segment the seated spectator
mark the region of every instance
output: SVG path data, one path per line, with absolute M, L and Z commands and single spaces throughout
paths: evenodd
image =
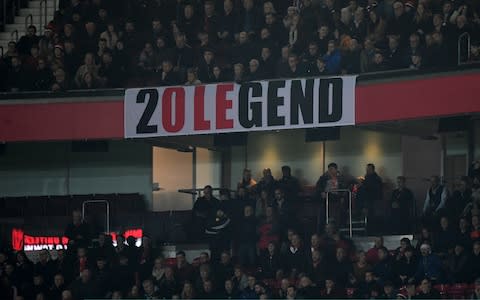
M 142 282 L 143 291 L 143 295 L 144 299 L 154 299 L 158 297 L 159 296 L 157 292 L 155 291 L 155 287 L 153 282 L 151 279 L 147 279 Z
M 213 67 L 213 74 L 212 83 L 216 83 L 221 82 L 227 81 L 226 80 L 225 76 L 221 67 L 217 65 L 216 65 L 214 66 Z
M 77 87 L 81 87 L 84 83 L 85 74 L 90 73 L 92 77 L 95 81 L 98 77 L 98 71 L 99 67 L 97 66 L 95 62 L 93 53 L 86 53 L 84 59 L 84 64 L 80 66 L 76 73 L 75 78 L 75 83 Z
M 177 294 L 180 290 L 179 282 L 178 281 L 175 277 L 173 268 L 167 266 L 165 269 L 165 275 L 160 281 L 158 288 L 158 293 L 160 298 L 163 299 L 171 299 L 173 295 Z M 153 286 L 153 281 L 149 280 L 152 284 Z M 145 283 L 144 287 L 146 293 L 147 291 L 145 288 Z M 152 297 L 150 293 L 148 293 L 151 297 Z
M 296 78 L 301 77 L 305 75 L 305 72 L 304 67 L 299 60 L 298 56 L 295 54 L 290 54 L 288 57 L 288 66 L 286 70 L 285 69 L 283 74 L 280 74 L 281 77 L 288 78 Z
M 332 279 L 326 279 L 325 282 L 325 287 L 322 291 L 321 294 L 321 298 L 324 299 L 336 299 L 345 298 L 346 296 L 344 291 L 342 288 L 338 288 L 337 285 L 336 281 Z
M 153 283 L 158 286 L 160 282 L 163 278 L 165 276 L 165 272 L 166 268 L 164 264 L 164 260 L 163 257 L 160 256 L 155 259 L 153 267 L 151 273 L 152 278 L 155 282 Z
M 96 298 L 100 297 L 97 283 L 93 279 L 91 270 L 85 267 L 80 273 L 80 278 L 74 281 L 71 286 L 72 292 L 75 298 L 80 299 Z
M 11 64 L 8 70 L 7 79 L 7 86 L 10 92 L 15 92 L 29 90 L 31 83 L 28 74 L 27 70 L 23 67 L 21 59 L 18 57 L 14 56 L 10 58 Z
M 431 245 L 426 244 L 422 244 L 420 248 L 421 256 L 418 262 L 417 270 L 415 274 L 415 278 L 419 283 L 422 278 L 427 278 L 428 283 L 430 283 L 430 280 L 434 281 L 438 283 L 442 283 L 443 281 L 442 266 L 441 261 L 437 255 L 432 253 Z
M 194 287 L 192 283 L 188 281 L 183 282 L 183 286 L 182 290 L 180 294 L 181 299 L 195 299 L 196 294 L 195 291 Z
M 417 260 L 414 254 L 414 249 L 409 245 L 404 251 L 403 255 L 400 257 L 397 256 L 397 260 L 393 264 L 393 274 L 397 277 L 392 280 L 400 285 L 408 284 L 406 283 L 410 282 L 414 278 L 418 265 Z
M 173 66 L 177 72 L 180 72 L 180 74 L 184 73 L 187 68 L 193 67 L 194 63 L 194 52 L 191 46 L 187 44 L 186 36 L 181 33 L 175 36 L 175 46 L 173 49 L 173 54 L 172 61 L 176 63 Z M 173 83 L 169 85 L 174 85 Z
M 175 274 L 178 281 L 179 282 L 184 282 L 192 279 L 193 277 L 194 269 L 191 264 L 190 264 L 186 261 L 186 257 L 185 252 L 181 251 L 178 251 L 176 255 L 176 263 Z
M 365 278 L 365 276 L 366 272 L 371 271 L 372 267 L 368 262 L 367 264 L 367 259 L 366 255 L 364 251 L 358 251 L 357 254 L 357 260 L 353 265 L 353 275 L 355 278 L 357 283 L 358 282 L 362 282 Z
M 107 29 L 100 34 L 100 39 L 104 39 L 106 41 L 106 45 L 110 50 L 114 50 L 119 39 L 119 35 L 114 24 L 115 23 L 108 23 L 107 25 Z
M 28 71 L 33 71 L 37 69 L 38 65 L 38 61 L 40 58 L 39 52 L 39 48 L 37 44 L 33 44 L 29 51 L 29 55 L 24 59 L 24 65 Z
M 78 86 L 76 87 L 79 89 L 85 89 L 90 90 L 97 89 L 101 87 L 101 83 L 98 79 L 94 77 L 92 73 L 88 72 L 87 72 L 83 74 L 83 76 L 80 81 Z
M 17 51 L 18 49 L 18 54 L 22 55 L 28 55 L 33 45 L 38 45 L 40 39 L 37 35 L 37 30 L 35 26 L 34 25 L 30 25 L 27 27 L 27 31 L 25 35 L 21 37 L 16 46 Z
M 53 76 L 51 70 L 47 67 L 45 59 L 39 57 L 38 61 L 38 65 L 36 69 L 33 73 L 33 85 L 35 90 L 38 90 L 45 91 L 49 90 L 52 84 L 53 78 Z
M 373 266 L 373 270 L 374 274 L 378 279 L 377 280 L 378 283 L 384 285 L 387 281 L 391 281 L 393 278 L 392 265 L 388 250 L 384 247 L 382 247 L 378 249 L 378 257 L 379 259 L 377 263 Z
M 335 284 L 339 287 L 345 287 L 349 280 L 350 275 L 353 271 L 352 269 L 352 265 L 343 248 L 337 248 L 336 253 L 335 260 L 331 262 L 330 267 L 331 269 L 329 270 L 330 274 L 330 278 L 334 278 Z
M 255 276 L 251 275 L 247 277 L 248 281 L 247 282 L 248 284 L 243 290 L 241 293 L 241 298 L 244 299 L 257 299 L 259 295 L 258 296 L 255 290 L 255 286 L 257 282 Z
M 465 250 L 465 246 L 460 243 L 456 243 L 453 253 L 450 254 L 448 258 L 448 272 L 452 278 L 450 280 L 455 283 L 461 283 L 470 282 L 473 280 L 471 272 L 471 267 L 470 263 L 469 254 Z
M 146 42 L 144 48 L 140 54 L 138 60 L 138 67 L 141 74 L 145 76 L 145 75 L 149 75 L 154 71 L 157 66 L 156 61 L 156 59 L 153 46 L 150 42 Z
M 260 69 L 260 64 L 258 60 L 256 59 L 251 59 L 249 63 L 249 71 L 247 75 L 246 76 L 245 80 L 250 81 L 255 81 L 263 79 L 263 74 L 261 70 Z
M 440 293 L 433 288 L 432 287 L 432 283 L 430 279 L 426 278 L 421 281 L 421 283 L 419 289 L 419 291 L 415 297 L 415 299 L 440 299 Z
M 307 270 L 307 272 L 306 272 L 313 281 L 318 284 L 323 283 L 327 277 L 328 268 L 329 264 L 328 265 L 327 259 L 324 254 L 321 253 L 320 250 L 317 249 L 312 252 L 310 261 L 308 261 Z
M 380 299 L 396 299 L 397 295 L 397 292 L 392 282 L 390 281 L 384 282 L 382 294 L 380 295 Z
M 99 68 L 98 75 L 101 81 L 103 86 L 110 88 L 116 88 L 121 87 L 124 81 L 124 71 L 118 66 L 117 62 L 114 62 L 113 54 L 108 50 L 103 53 L 101 63 Z
M 371 265 L 375 265 L 379 260 L 379 254 L 378 256 L 379 249 L 384 247 L 383 241 L 383 237 L 381 236 L 377 237 L 375 237 L 373 247 L 367 251 L 366 256 L 366 261 Z
M 215 54 L 213 50 L 214 49 L 207 48 L 205 49 L 204 49 L 202 57 L 198 65 L 199 65 L 198 70 L 198 78 L 201 82 L 208 83 L 212 82 L 214 78 L 213 72 L 213 68 L 215 65 Z
M 187 81 L 183 84 L 186 85 L 198 85 L 202 83 L 197 77 L 197 73 L 196 69 L 192 68 L 188 68 L 190 69 L 187 69 Z
M 441 217 L 440 222 L 440 230 L 437 235 L 436 241 L 435 248 L 434 248 L 438 255 L 443 256 L 447 255 L 449 252 L 450 254 L 455 246 L 456 237 L 455 235 L 455 231 L 450 225 L 450 220 L 446 217 Z
M 479 278 L 480 276 L 480 241 L 478 241 L 474 242 L 472 249 L 473 248 L 472 254 L 470 259 L 472 274 L 472 278 Z
M 354 297 L 366 299 L 371 297 L 374 291 L 378 291 L 380 285 L 376 282 L 373 271 L 367 271 L 363 280 L 358 283 L 358 287 L 354 293 Z
M 174 69 L 172 62 L 170 60 L 166 60 L 162 62 L 162 66 L 160 74 L 160 78 L 158 78 L 159 85 L 162 86 L 169 86 L 179 84 L 180 80 L 180 76 L 179 75 Z
M 72 40 L 65 40 L 64 43 L 64 52 L 63 56 L 64 64 L 65 71 L 71 76 L 75 74 L 79 67 L 81 62 L 81 59 L 79 55 L 75 45 Z
M 369 70 L 371 72 L 382 72 L 387 70 L 389 68 L 388 67 L 385 61 L 385 57 L 382 51 L 377 50 L 374 55 L 372 64 L 370 65 Z
M 231 55 L 230 62 L 234 65 L 239 63 L 245 66 L 255 56 L 253 46 L 249 39 L 248 33 L 244 31 L 239 33 L 238 42 L 232 47 L 231 51 Z
M 246 78 L 243 64 L 239 63 L 238 63 L 234 65 L 233 70 L 233 81 L 237 83 L 240 83 L 247 79 Z
M 59 274 L 55 274 L 53 282 L 53 284 L 49 290 L 48 295 L 49 295 L 49 299 L 53 299 L 55 300 L 62 299 L 62 292 L 66 289 L 64 276 L 62 274 L 58 273 Z
M 337 50 L 336 44 L 334 40 L 330 40 L 327 46 L 327 50 L 323 58 L 325 62 L 326 66 L 327 73 L 330 75 L 335 75 L 339 73 L 340 72 L 341 64 L 341 54 L 339 50 L 338 48 Z

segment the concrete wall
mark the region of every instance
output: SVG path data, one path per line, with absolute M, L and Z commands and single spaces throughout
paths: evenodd
M 402 173 L 401 136 L 396 134 L 391 134 L 354 128 L 342 128 L 340 140 L 325 142 L 325 162 L 323 158 L 323 142 L 305 143 L 304 130 L 289 130 L 277 132 L 257 132 L 249 134 L 247 147 L 233 147 L 231 164 L 232 172 L 231 185 L 232 189 L 241 178 L 242 170 L 245 166 L 251 168 L 255 178 L 260 178 L 262 169 L 266 167 L 271 167 L 274 177 L 279 177 L 281 173 L 280 167 L 285 164 L 290 165 L 294 174 L 305 184 L 314 184 L 323 171 L 324 163 L 336 162 L 342 171 L 355 176 L 363 176 L 365 172 L 365 164 L 374 162 L 380 175 L 387 181 Z

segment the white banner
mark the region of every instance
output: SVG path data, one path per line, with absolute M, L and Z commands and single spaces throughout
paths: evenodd
M 236 132 L 342 126 L 355 124 L 355 94 L 356 76 L 341 76 L 339 77 L 277 80 L 248 82 L 242 84 L 224 83 L 193 86 L 181 86 L 127 89 L 124 97 L 125 137 L 132 138 Z

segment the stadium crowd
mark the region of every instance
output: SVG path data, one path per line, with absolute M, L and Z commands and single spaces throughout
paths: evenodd
M 204 252 L 192 262 L 187 262 L 185 252 L 178 251 L 175 258 L 165 258 L 148 237 L 144 235 L 141 247 L 135 247 L 135 238 L 117 235 L 115 248 L 110 235 L 100 234 L 95 238 L 79 211 L 73 212 L 73 222 L 66 227 L 65 236 L 69 238 L 68 250 L 56 250 L 56 259 L 51 259 L 49 251 L 42 249 L 35 264 L 21 251 L 15 253 L 7 249 L 0 250 L 0 298 L 18 300 L 111 298 L 116 299 L 235 299 L 319 299 L 346 298 L 373 299 L 436 299 L 450 297 L 480 299 L 480 224 L 479 220 L 480 194 L 480 162 L 472 164 L 470 177 L 462 178 L 452 194 L 436 177 L 432 177 L 421 218 L 423 226 L 414 241 L 402 237 L 396 249 L 386 249 L 381 236 L 377 237 L 372 248 L 363 251 L 339 231 L 334 218 L 321 228 L 306 228 L 299 226 L 295 216 L 295 207 L 301 187 L 288 166 L 282 167 L 282 177 L 275 181 L 269 169 L 265 169 L 262 178 L 257 182 L 252 178 L 250 170 L 245 169 L 234 198 L 230 200 L 230 192 L 222 191 L 219 199 L 215 198 L 210 186 L 206 186 L 193 207 L 190 237 L 199 237 L 210 245 L 210 253 Z M 339 171 L 336 163 L 330 163 L 327 172 L 318 179 L 313 201 L 322 201 L 328 192 L 332 205 L 343 200 L 335 191 L 349 182 Z M 376 174 L 374 165 L 369 164 L 364 178 L 356 186 L 357 209 L 369 214 L 370 202 L 382 188 L 382 179 Z M 391 207 L 391 215 L 401 223 L 415 222 L 408 211 L 413 196 L 405 184 L 405 178 L 398 177 L 398 186 L 387 201 Z
M 409 68 L 413 69 L 438 68 L 456 65 L 458 54 L 457 45 L 459 36 L 467 32 L 472 36 L 472 58 L 479 57 L 478 36 L 480 32 L 479 0 L 298 0 L 293 1 L 237 0 L 213 1 L 198 0 L 158 1 L 149 0 L 127 1 L 101 0 L 62 0 L 53 20 L 44 28 L 28 27 L 28 33 L 16 42 L 10 42 L 0 63 L 0 91 L 61 91 L 73 89 L 87 89 L 210 83 L 225 81 L 246 81 L 281 77 L 288 78 L 325 75 L 352 74 Z M 464 61 L 466 56 L 462 49 L 460 55 Z

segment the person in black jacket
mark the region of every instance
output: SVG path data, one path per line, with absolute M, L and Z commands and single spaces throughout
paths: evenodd
M 256 226 L 257 222 L 254 214 L 254 210 L 252 206 L 248 205 L 244 207 L 244 214 L 243 218 L 238 225 L 236 237 L 237 237 L 239 261 L 241 265 L 249 267 L 254 266 L 256 258 L 256 251 L 257 233 Z
M 359 206 L 362 210 L 364 214 L 369 215 L 373 214 L 373 210 L 375 206 L 380 202 L 383 197 L 382 186 L 383 185 L 381 177 L 375 172 L 375 164 L 369 163 L 366 168 L 366 173 L 365 178 L 363 182 L 360 186 L 357 194 L 357 198 Z
M 285 269 L 290 272 L 292 278 L 294 278 L 299 274 L 306 271 L 307 267 L 307 254 L 300 237 L 298 234 L 294 234 L 291 239 L 290 245 L 285 256 Z
M 275 278 L 277 271 L 281 269 L 282 260 L 280 255 L 274 242 L 270 242 L 267 249 L 261 253 L 260 260 L 260 265 L 262 270 L 262 274 L 264 278 Z
M 210 217 L 210 220 L 208 220 L 205 232 L 209 241 L 212 261 L 216 263 L 220 260 L 220 257 L 222 252 L 230 250 L 230 239 L 231 219 L 225 214 L 223 210 L 219 209 L 214 217 Z

